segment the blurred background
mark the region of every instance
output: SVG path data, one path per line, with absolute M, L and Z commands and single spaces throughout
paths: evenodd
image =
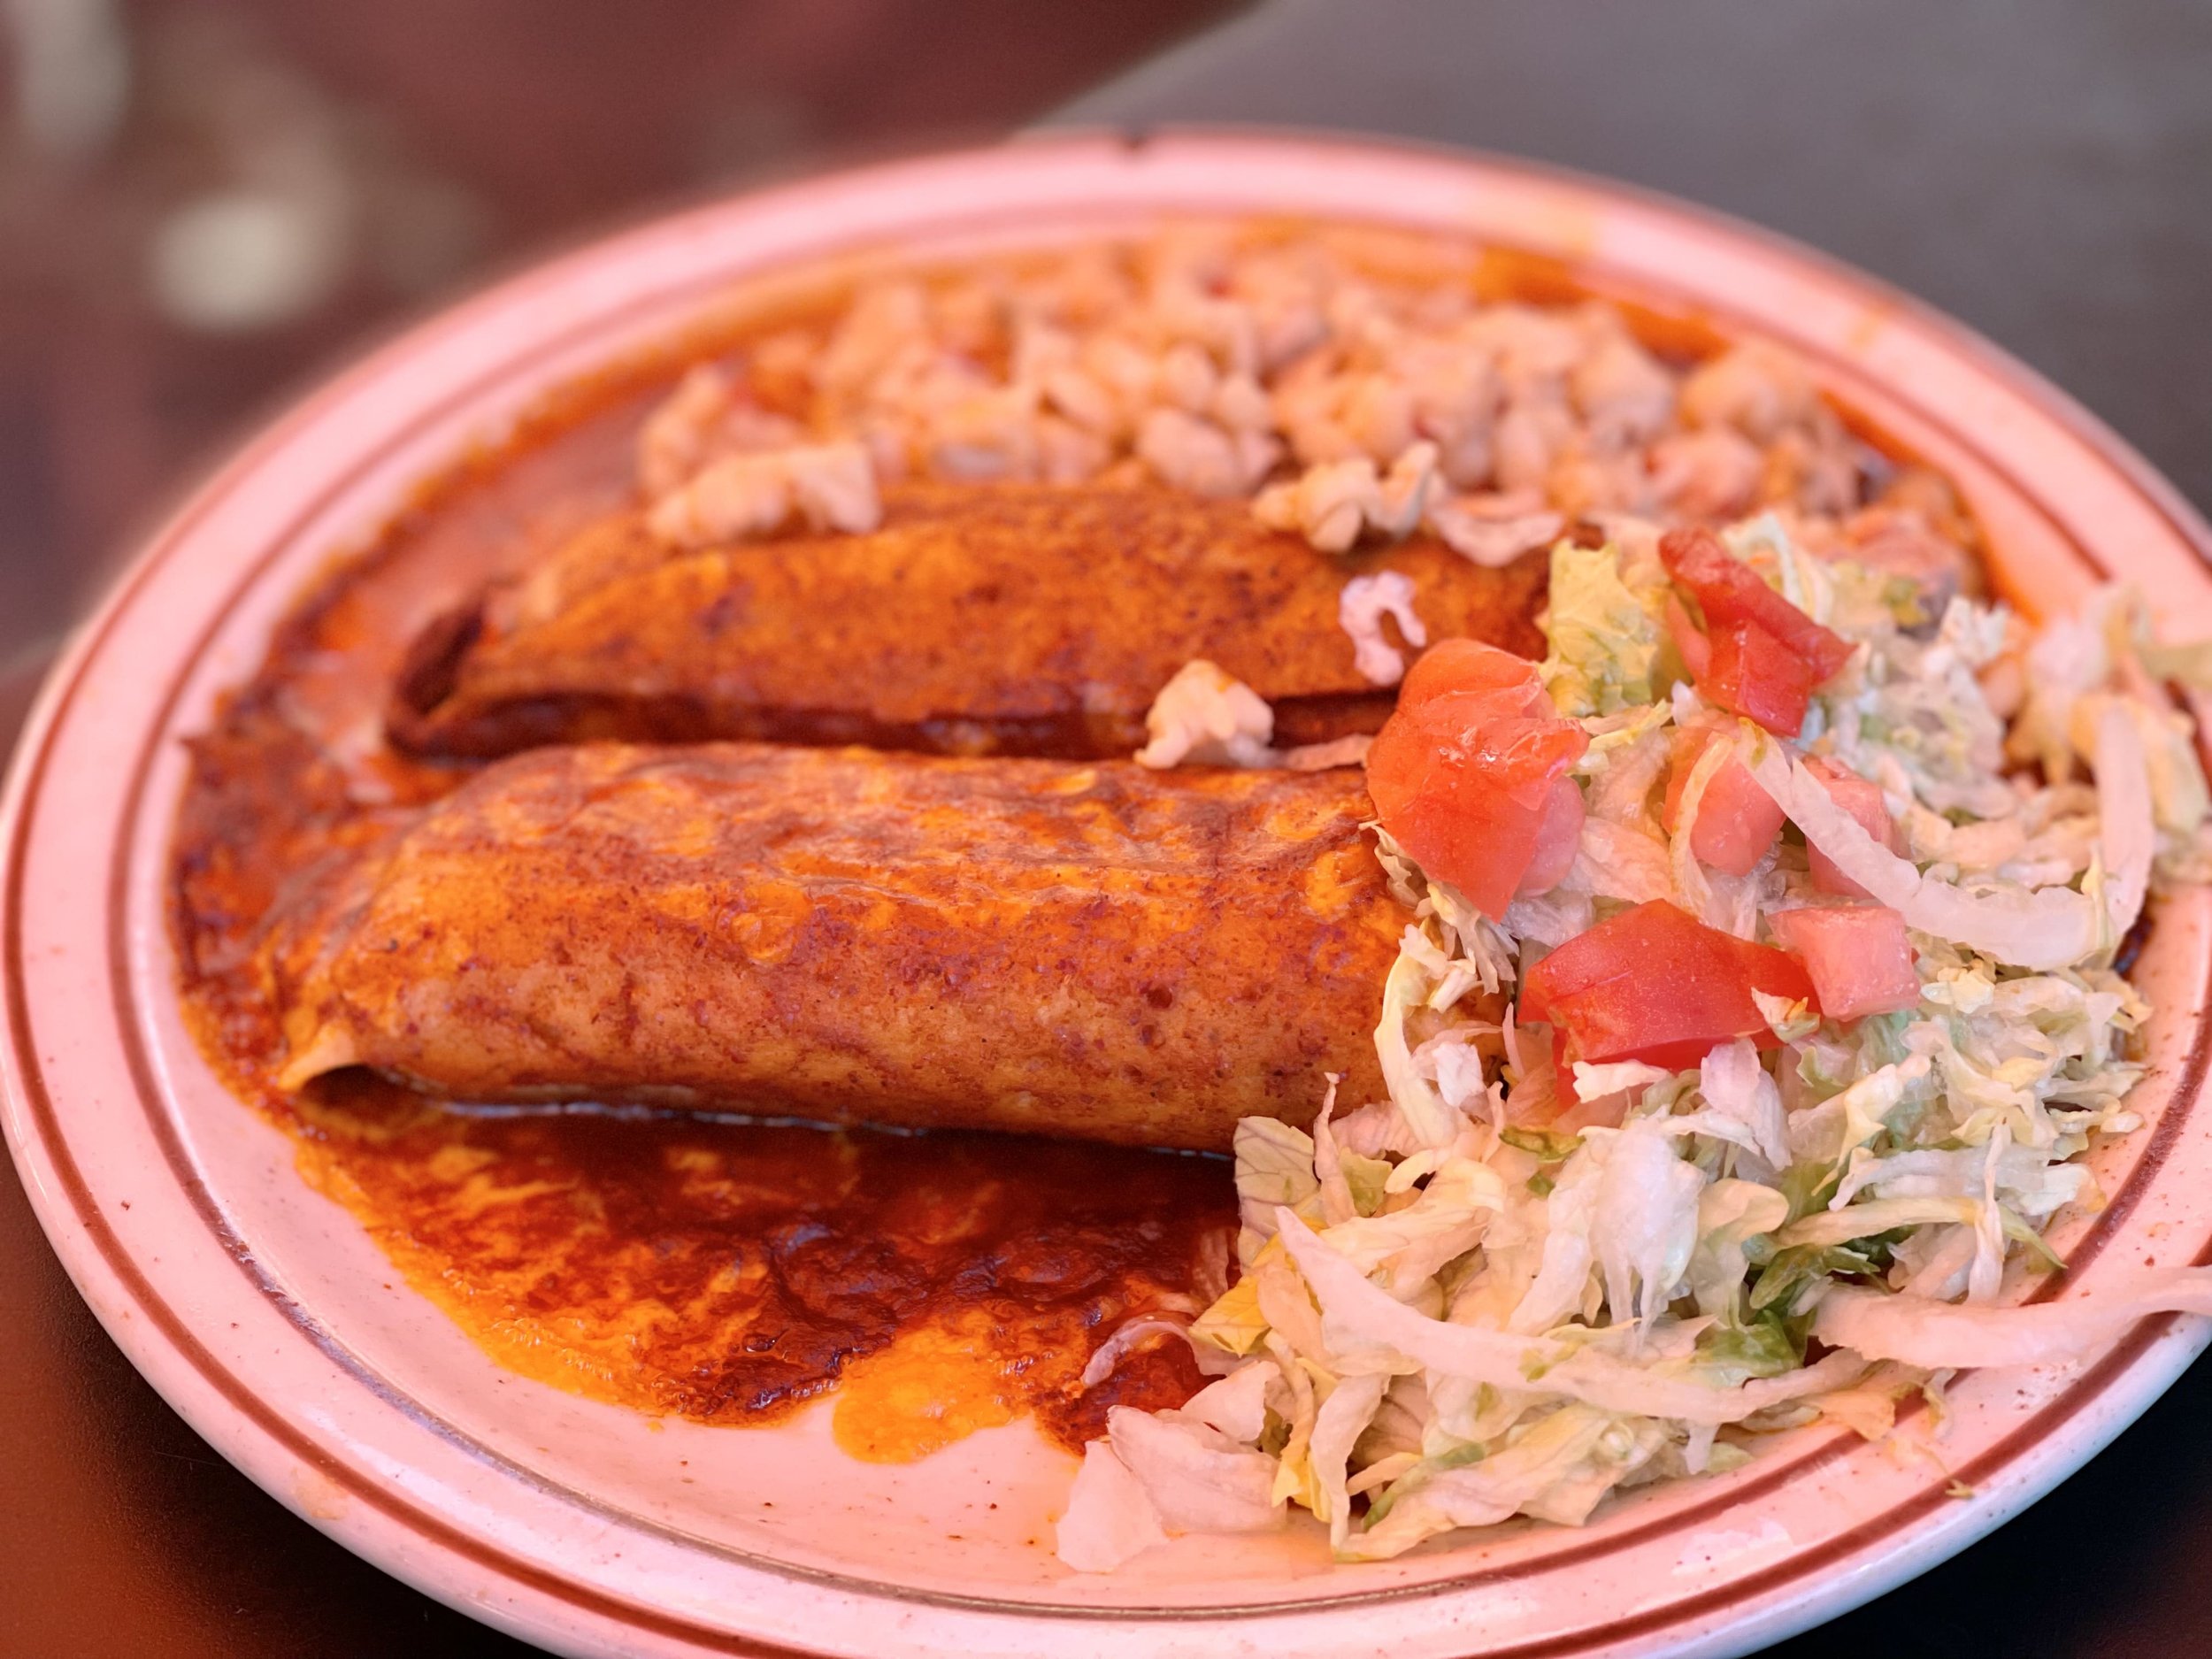
M 88 601 L 120 549 L 191 473 L 284 396 L 401 319 L 532 254 L 662 205 L 832 158 L 997 136 L 1234 9 L 1224 0 L 1121 0 L 1110 6 L 1044 7 L 1018 0 L 4 0 L 8 116 L 0 150 L 0 663 L 34 650 Z
M 1044 127 L 1234 122 L 1344 128 L 1515 152 L 1638 181 L 1750 218 L 1863 265 L 1963 318 L 2059 381 L 2142 449 L 2202 508 L 2212 491 L 2212 4 L 2166 0 L 1135 0 L 1083 5 L 1015 0 L 0 0 L 0 751 L 44 658 L 139 535 L 207 465 L 294 394 L 406 319 L 546 251 L 669 206 L 797 172 Z M 339 1552 L 216 1459 L 135 1377 L 77 1302 L 0 1171 L 0 1654 L 246 1655 L 517 1651 Z M 2212 1434 L 2202 1367 L 2060 1494 L 1932 1577 L 1788 1647 L 1793 1654 L 2164 1655 L 2212 1651 Z

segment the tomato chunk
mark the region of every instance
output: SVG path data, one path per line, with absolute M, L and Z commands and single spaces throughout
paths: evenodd
M 1497 918 L 1518 891 L 1541 891 L 1563 877 L 1578 841 L 1585 808 L 1568 771 L 1587 748 L 1588 738 L 1577 724 L 1556 716 L 1532 664 L 1492 647 L 1455 640 L 1430 650 L 1407 677 L 1397 709 L 1377 738 L 1367 759 L 1368 785 L 1382 826 L 1428 873 L 1459 888 L 1477 908 Z
M 1806 764 L 1834 802 L 1856 820 L 1873 840 L 1896 852 L 1900 849 L 1880 786 L 1824 758 L 1810 758 Z M 1843 872 L 1826 854 L 1808 845 L 1811 879 L 1817 891 L 1845 896 L 1865 898 L 1870 896 L 1862 886 Z
M 1845 1020 L 1912 1008 L 1920 1001 L 1920 985 L 1902 915 L 1887 906 L 1815 906 L 1777 913 L 1770 924 L 1786 948 L 1801 959 L 1816 990 L 1819 1007 L 1830 1018 Z
M 1555 711 L 1532 664 L 1509 652 L 1469 638 L 1440 640 L 1416 660 L 1401 682 L 1396 708 L 1403 712 L 1446 694 L 1497 693 L 1517 714 L 1552 717 Z
M 1661 559 L 1672 577 L 1694 594 L 1704 611 L 1707 628 L 1717 644 L 1721 633 L 1739 624 L 1751 624 L 1765 631 L 1806 663 L 1813 686 L 1825 682 L 1841 670 L 1853 653 L 1850 643 L 1793 605 L 1747 565 L 1732 556 L 1709 529 L 1694 528 L 1669 531 L 1660 541 Z
M 1539 824 L 1535 847 L 1517 891 L 1537 895 L 1549 890 L 1566 877 L 1578 850 L 1587 810 L 1579 787 L 1570 775 L 1555 780 L 1549 800 Z
M 1803 965 L 1785 951 L 1745 941 L 1701 923 L 1668 901 L 1654 900 L 1615 917 L 1563 945 L 1534 966 L 1525 977 L 1520 1004 L 1521 1018 L 1553 1024 L 1566 1058 L 1598 1064 L 1635 1060 L 1678 1070 L 1695 1066 L 1715 1045 L 1744 1036 L 1769 1048 L 1777 1043 L 1753 993 L 1811 1001 L 1814 987 Z
M 1736 877 L 1748 873 L 1777 842 L 1785 821 L 1785 814 L 1738 757 L 1724 760 L 1708 780 L 1690 834 L 1691 850 L 1701 863 Z M 1691 772 L 1709 745 L 1721 734 L 1709 727 L 1678 727 L 1672 741 L 1670 776 L 1661 818 L 1671 834 L 1678 826 L 1683 793 Z
M 1712 701 L 1745 716 L 1779 737 L 1795 738 L 1801 729 L 1815 680 L 1804 659 L 1756 623 L 1737 622 L 1718 629 L 1710 637 L 1708 672 L 1697 682 L 1700 689 Z

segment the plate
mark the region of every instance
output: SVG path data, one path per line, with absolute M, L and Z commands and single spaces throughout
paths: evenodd
M 2000 584 L 2030 612 L 2063 607 L 2113 575 L 2143 584 L 2176 634 L 2212 633 L 2211 535 L 2169 486 L 2065 397 L 1954 323 L 1806 250 L 1678 204 L 1507 161 L 1302 138 L 1192 134 L 1053 141 L 901 163 L 722 203 L 653 224 L 527 273 L 434 319 L 349 371 L 247 446 L 153 540 L 55 672 L 18 753 L 0 825 L 0 967 L 8 1006 L 0 1062 L 8 1140 L 42 1225 L 89 1304 L 128 1356 L 196 1430 L 268 1491 L 351 1549 L 450 1604 L 558 1651 L 626 1655 L 1678 1655 L 1737 1653 L 1832 1616 L 1940 1561 L 2046 1492 L 2139 1415 L 2208 1342 L 2204 1321 L 2154 1318 L 2080 1365 L 1961 1379 L 1944 1433 L 1909 1455 L 1821 1426 L 1793 1432 L 1739 1472 L 1630 1494 L 1581 1530 L 1514 1525 L 1385 1563 L 1333 1568 L 1312 1529 L 1266 1540 L 1184 1539 L 1110 1577 L 1070 1575 L 1051 1555 L 1051 1525 L 1074 1465 L 1024 1423 L 984 1432 L 914 1466 L 859 1464 L 834 1448 L 821 1409 L 772 1430 L 657 1423 L 506 1374 L 402 1283 L 350 1218 L 298 1179 L 288 1141 L 225 1092 L 181 1029 L 164 912 L 166 848 L 190 734 L 257 661 L 273 622 L 314 570 L 398 510 L 413 485 L 566 382 L 820 263 L 1048 243 L 1174 215 L 1289 215 L 1448 233 L 1557 261 L 1595 287 L 1795 347 L 1833 396 L 1952 475 L 1986 530 Z M 2212 1259 L 2212 1140 L 2197 1126 L 2211 1044 L 2212 901 L 2198 894 L 2167 905 L 2139 972 L 2159 1007 L 2140 1133 L 2098 1155 L 2109 1207 L 2055 1235 L 2071 1268 L 2038 1294 L 2067 1295 L 2140 1264 Z

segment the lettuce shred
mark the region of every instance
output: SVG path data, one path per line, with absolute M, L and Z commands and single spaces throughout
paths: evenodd
M 1593 741 L 1577 771 L 1588 822 L 1567 879 L 1492 922 L 1376 829 L 1379 855 L 1408 919 L 1376 1034 L 1386 1098 L 1325 1105 L 1311 1132 L 1253 1118 L 1235 1135 L 1241 1277 L 1187 1331 L 1222 1376 L 1178 1411 L 1116 1409 L 1087 1455 L 1059 1536 L 1069 1565 L 1103 1571 L 1181 1532 L 1267 1530 L 1308 1510 L 1345 1561 L 1387 1558 L 1440 1533 L 1522 1517 L 1578 1525 L 1621 1487 L 1736 1468 L 1775 1430 L 1821 1419 L 1875 1437 L 1891 1432 L 1895 1398 L 1957 1368 L 2069 1361 L 2156 1310 L 2212 1314 L 2212 1269 L 2177 1269 L 2031 1306 L 2019 1297 L 2055 1259 L 2042 1235 L 2056 1217 L 2104 1202 L 2081 1156 L 2100 1137 L 2131 1133 L 2148 1003 L 2117 966 L 2128 932 L 2161 894 L 2212 874 L 2212 806 L 2191 719 L 2167 687 L 2212 693 L 2212 647 L 2158 642 L 2141 599 L 2116 589 L 2038 633 L 1997 607 L 1809 550 L 1771 514 L 1730 529 L 1723 541 L 1787 599 L 1855 647 L 1791 742 L 1725 718 L 1686 680 L 1664 622 L 1670 594 L 1652 526 L 1620 523 L 1606 547 L 1554 547 L 1543 683 Z M 1763 944 L 1777 915 L 1808 903 L 1878 902 L 1902 916 L 1921 995 L 1912 1008 L 1839 1023 L 1807 1003 L 1763 999 L 1770 1032 L 1716 1048 L 1696 1066 L 1555 1064 L 1547 1032 L 1520 1028 L 1512 1002 L 1524 966 L 1624 906 L 1658 898 Z M 1740 758 L 1791 826 L 1747 875 L 1704 867 L 1686 829 L 1706 785 L 1726 759 Z M 1674 728 L 1691 721 L 1719 730 L 1681 795 L 1674 834 L 1658 822 Z M 1894 833 L 1880 839 L 1830 795 L 1835 768 L 1877 785 Z M 1814 882 L 1815 851 L 1866 895 L 1842 902 Z

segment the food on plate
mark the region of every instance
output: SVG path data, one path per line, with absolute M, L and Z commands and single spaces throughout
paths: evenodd
M 1567 875 L 1585 822 L 1584 803 L 1568 771 L 1588 749 L 1588 738 L 1578 726 L 1555 715 L 1533 664 L 1463 639 L 1444 642 L 1407 678 L 1396 712 L 1368 754 L 1366 764 L 1379 823 L 1408 854 L 1448 879 L 1486 913 L 1501 916 L 1517 894 L 1547 892 Z
M 264 935 L 271 996 L 288 1033 L 284 1085 L 364 1064 L 446 1098 L 472 1101 L 642 1101 L 926 1127 L 985 1127 L 1225 1152 L 1240 1116 L 1310 1120 L 1330 1071 L 1365 1095 L 1382 1085 L 1371 1037 L 1404 920 L 1362 826 L 1370 809 L 1356 771 L 1210 770 L 1164 776 L 1131 764 L 961 759 L 762 745 L 587 746 L 539 749 L 494 766 L 301 890 Z
M 1410 580 L 1395 626 L 1540 653 L 1532 626 L 1546 548 L 1573 519 L 1623 513 L 1703 520 L 1777 505 L 1823 550 L 1846 549 L 1933 589 L 1974 584 L 1970 525 L 1932 473 L 1885 465 L 1851 434 L 1793 357 L 1753 342 L 1689 367 L 1647 349 L 1617 307 L 1480 303 L 1473 273 L 1430 249 L 1431 280 L 1368 275 L 1325 239 L 1239 242 L 1199 234 L 1115 255 L 866 285 L 832 320 L 786 328 L 693 368 L 637 432 L 634 501 L 501 573 L 420 633 L 388 712 L 394 739 L 419 753 L 483 756 L 576 738 L 853 741 L 950 752 L 1111 757 L 1136 748 L 1151 696 L 1186 660 L 1209 658 L 1271 704 L 1286 746 L 1374 731 L 1404 656 L 1338 603 L 1389 574 Z M 1728 671 L 1762 696 L 1778 660 L 1747 619 L 1748 656 L 1723 634 Z
M 413 1283 L 508 1365 L 604 1399 L 720 1424 L 767 1422 L 833 1392 L 837 1441 L 856 1456 L 910 1457 L 1024 1413 L 1082 1461 L 1052 1543 L 1070 1568 L 1106 1571 L 1176 1532 L 1272 1530 L 1305 1509 L 1352 1562 L 1517 1516 L 1578 1525 L 1615 1490 L 1740 1465 L 1784 1429 L 1824 1420 L 1875 1435 L 1953 1366 L 2069 1357 L 2147 1310 L 2212 1308 L 2201 1273 L 2147 1276 L 2119 1295 L 2017 1308 L 2055 1220 L 2102 1202 L 2084 1154 L 2132 1130 L 2148 1003 L 2124 971 L 2159 894 L 2212 872 L 2196 733 L 2169 688 L 2212 689 L 2204 654 L 2160 643 L 2140 603 L 2116 591 L 2039 629 L 1985 598 L 1974 523 L 1945 482 L 1837 407 L 1789 354 L 1440 243 L 1314 227 L 1207 227 L 870 276 L 697 347 L 680 377 L 625 382 L 459 470 L 301 602 L 196 749 L 176 843 L 173 912 L 188 1015 L 210 1057 L 296 1139 L 308 1179 L 353 1210 Z
M 1145 742 L 1145 716 L 1157 692 L 1187 660 L 1208 657 L 1270 703 L 1285 744 L 1324 741 L 1379 728 L 1393 705 L 1390 689 L 1363 671 L 1339 610 L 1347 583 L 1387 571 L 1408 580 L 1417 624 L 1438 637 L 1475 637 L 1532 655 L 1542 647 L 1532 620 L 1542 575 L 1540 559 L 1490 571 L 1426 536 L 1343 561 L 1325 560 L 1256 520 L 1246 503 L 1192 500 L 1153 486 L 920 484 L 889 492 L 879 527 L 792 537 L 767 550 L 737 541 L 674 549 L 656 538 L 643 512 L 624 512 L 587 527 L 519 580 L 497 585 L 427 628 L 395 698 L 389 726 L 396 741 L 422 753 L 486 756 L 582 737 L 690 741 L 729 738 L 981 753 L 1125 758 Z
M 1764 1048 L 1777 1045 L 1760 999 L 1776 997 L 1786 1004 L 1810 1003 L 1815 987 L 1805 965 L 1787 950 L 1754 942 L 1694 918 L 1671 899 L 1659 898 L 1620 912 L 1566 940 L 1525 971 L 1518 1006 L 1522 1019 L 1551 1027 L 1558 1063 L 1598 1065 L 1629 1063 L 1679 1069 L 1694 1064 L 1718 1043 L 1746 1039 Z
M 1811 691 L 1839 672 L 1851 657 L 1849 643 L 1789 603 L 1727 553 L 1709 529 L 1672 530 L 1661 538 L 1660 549 L 1668 573 L 1702 611 L 1701 636 L 1695 619 L 1675 634 L 1696 687 L 1708 702 L 1739 714 L 1779 736 L 1794 738 L 1801 732 Z M 1678 593 L 1668 595 L 1670 608 L 1682 606 Z

